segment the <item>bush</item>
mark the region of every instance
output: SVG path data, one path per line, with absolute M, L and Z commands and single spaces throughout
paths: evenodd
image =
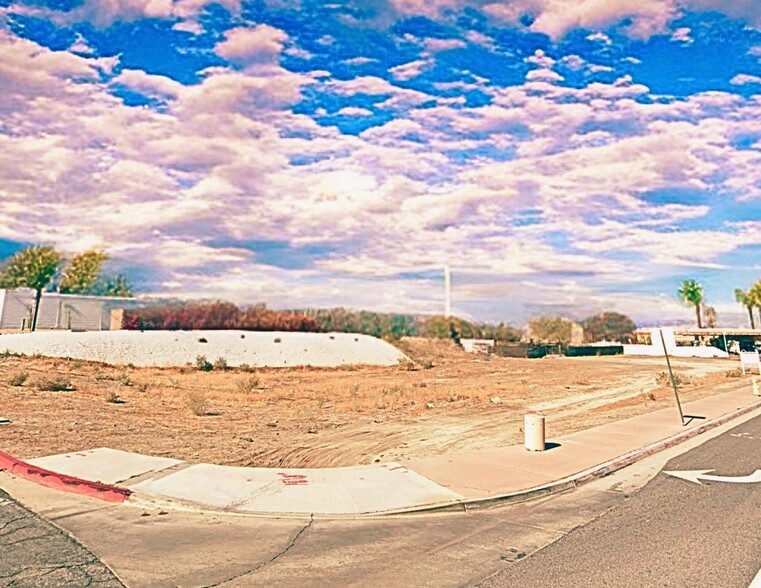
M 260 382 L 260 378 L 256 375 L 251 375 L 251 376 L 238 380 L 236 384 L 236 389 L 238 393 L 245 394 L 250 394 L 259 388 Z
M 193 391 L 188 394 L 186 400 L 188 406 L 195 416 L 202 416 L 208 414 L 209 406 L 208 399 L 204 393 L 199 391 Z
M 123 327 L 128 330 L 230 330 L 235 329 L 257 331 L 283 331 L 316 332 L 320 330 L 315 320 L 297 312 L 272 311 L 260 306 L 242 309 L 229 302 L 213 302 L 209 303 L 180 304 L 125 311 Z
M 657 374 L 655 378 L 656 384 L 660 386 L 671 386 L 671 379 L 669 373 L 664 371 Z M 675 386 L 680 387 L 685 385 L 689 385 L 693 382 L 686 376 L 675 371 L 673 374 Z
M 11 377 L 8 381 L 9 386 L 19 387 L 24 385 L 27 380 L 29 376 L 28 372 L 19 372 Z
M 36 385 L 37 389 L 41 391 L 52 391 L 56 392 L 61 391 L 73 391 L 76 389 L 70 380 L 63 378 L 53 378 L 55 379 L 41 380 Z
M 200 355 L 196 357 L 195 365 L 195 369 L 201 371 L 207 372 L 212 371 L 214 366 L 209 362 L 207 361 L 206 356 Z
M 226 370 L 230 368 L 229 367 L 226 358 L 222 357 L 219 357 L 214 361 L 213 366 L 214 369 L 222 370 Z

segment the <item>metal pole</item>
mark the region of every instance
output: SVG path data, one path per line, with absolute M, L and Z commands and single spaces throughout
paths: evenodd
M 451 315 L 451 307 L 452 303 L 451 294 L 451 274 L 450 267 L 447 263 L 444 268 L 445 288 L 445 317 L 450 319 Z
M 669 355 L 666 349 L 665 340 L 663 334 L 662 329 L 659 329 L 660 336 L 662 343 L 663 349 L 667 364 L 672 385 L 675 395 L 676 401 L 680 416 L 680 421 L 683 426 L 684 424 L 684 417 L 678 393 L 678 390 L 670 363 Z

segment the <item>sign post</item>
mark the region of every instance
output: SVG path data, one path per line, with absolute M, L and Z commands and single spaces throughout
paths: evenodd
M 681 424 L 684 426 L 684 417 L 678 393 L 678 388 L 675 380 L 670 362 L 669 356 L 666 347 L 665 340 L 662 329 L 659 329 L 659 332 L 668 368 L 670 378 L 674 392 L 678 409 L 679 411 Z

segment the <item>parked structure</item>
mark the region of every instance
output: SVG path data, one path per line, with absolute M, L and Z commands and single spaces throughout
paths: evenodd
M 117 330 L 122 328 L 123 309 L 141 305 L 139 301 L 127 298 L 73 295 L 46 292 L 42 295 L 37 322 L 37 329 L 81 330 L 85 331 L 102 330 Z M 30 329 L 34 310 L 35 292 L 29 289 L 0 290 L 0 330 L 19 330 Z
M 729 354 L 722 349 L 709 345 L 678 345 L 677 336 L 687 331 L 664 327 L 660 328 L 637 329 L 634 333 L 636 344 L 624 345 L 623 350 L 625 355 L 644 355 L 659 356 L 664 354 L 664 342 L 666 351 L 672 356 L 683 357 L 726 358 Z M 698 331 L 705 336 L 707 329 L 702 329 Z M 663 337 L 661 340 L 661 332 Z

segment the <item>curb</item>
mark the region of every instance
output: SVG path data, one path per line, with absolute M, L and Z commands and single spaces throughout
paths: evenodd
M 129 499 L 133 491 L 126 488 L 85 480 L 41 468 L 22 461 L 7 453 L 0 451 L 0 469 L 12 474 L 48 487 L 100 499 L 109 502 L 122 503 Z

